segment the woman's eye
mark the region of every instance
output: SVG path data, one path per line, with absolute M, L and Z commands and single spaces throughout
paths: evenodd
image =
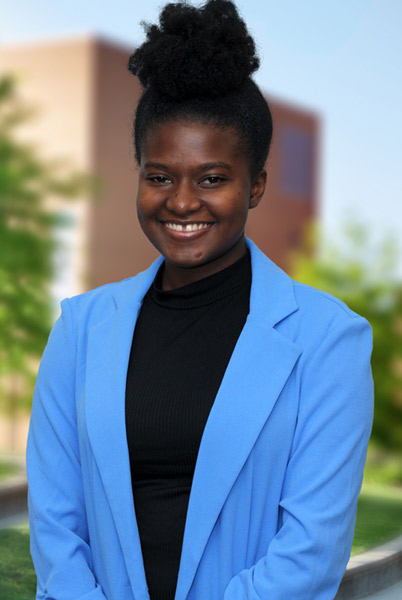
M 158 184 L 163 184 L 170 183 L 171 180 L 167 177 L 162 175 L 159 175 L 155 176 L 148 176 L 147 179 L 149 181 Z
M 210 185 L 221 183 L 225 179 L 219 176 L 208 176 L 203 179 L 201 183 L 211 184 Z

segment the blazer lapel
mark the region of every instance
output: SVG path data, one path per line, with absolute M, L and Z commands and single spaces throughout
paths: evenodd
M 158 260 L 146 271 L 132 281 L 129 291 L 123 286 L 124 294 L 115 298 L 116 306 L 105 319 L 90 330 L 88 338 L 87 368 L 85 394 L 87 429 L 92 448 L 112 512 L 123 553 L 133 592 L 136 598 L 148 598 L 146 582 L 139 537 L 133 504 L 130 468 L 125 425 L 125 396 L 126 378 L 129 356 L 135 324 L 141 305 L 142 299 L 152 282 L 161 260 Z
M 291 341 L 279 334 L 274 328 L 274 324 L 297 309 L 294 298 L 291 280 L 270 261 L 253 245 L 249 244 L 252 255 L 252 287 L 250 297 L 250 313 L 231 358 L 207 422 L 200 446 L 189 502 L 176 595 L 179 600 L 187 597 L 208 539 L 233 484 L 243 466 L 300 354 L 300 349 Z M 209 496 L 207 490 L 214 490 Z

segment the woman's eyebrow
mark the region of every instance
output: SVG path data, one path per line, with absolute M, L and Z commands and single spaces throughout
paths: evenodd
M 232 168 L 230 164 L 222 161 L 217 161 L 213 162 L 204 163 L 198 166 L 197 169 L 204 171 L 211 169 L 218 168 L 223 168 L 229 170 Z M 144 164 L 144 168 L 155 168 L 157 169 L 168 170 L 169 166 L 166 164 L 152 161 L 148 161 Z
M 165 170 L 169 169 L 169 166 L 163 163 L 153 162 L 154 161 L 149 161 L 144 164 L 144 168 L 153 168 Z
M 231 165 L 222 161 L 218 161 L 216 162 L 211 162 L 200 165 L 200 170 L 207 170 L 215 168 L 224 168 L 228 170 L 231 170 Z

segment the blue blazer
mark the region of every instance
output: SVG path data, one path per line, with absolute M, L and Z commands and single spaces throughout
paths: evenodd
M 350 553 L 358 497 L 372 419 L 373 388 L 370 367 L 371 331 L 367 322 L 330 295 L 293 281 L 248 240 L 251 253 L 252 275 L 249 315 L 227 368 L 206 425 L 199 450 L 189 502 L 175 600 L 331 600 L 335 595 Z M 149 600 L 133 503 L 125 424 L 125 383 L 132 337 L 141 302 L 161 262 L 161 257 L 145 271 L 120 283 L 111 284 L 62 302 L 62 314 L 53 327 L 40 367 L 33 404 L 27 454 L 32 555 L 38 579 L 37 599 L 72 600 Z

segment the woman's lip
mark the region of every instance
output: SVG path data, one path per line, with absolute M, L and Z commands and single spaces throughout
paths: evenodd
M 161 221 L 161 224 L 166 232 L 173 237 L 177 239 L 187 239 L 197 237 L 209 231 L 209 230 L 214 223 L 212 222 L 194 222 L 180 223 L 172 221 Z
M 201 230 L 206 228 L 212 225 L 212 222 L 194 221 L 183 222 L 171 221 L 163 221 L 162 223 L 170 230 L 185 232 L 191 232 Z

